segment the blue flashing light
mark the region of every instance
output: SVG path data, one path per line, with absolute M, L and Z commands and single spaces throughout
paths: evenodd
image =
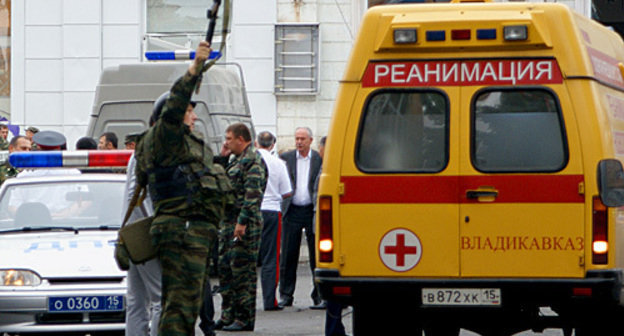
M 24 167 L 40 167 L 44 168 L 61 167 L 63 166 L 63 159 L 61 151 L 42 151 L 40 152 L 18 152 L 12 153 L 9 157 L 9 161 L 12 166 L 17 168 Z
M 444 41 L 446 40 L 445 31 L 443 30 L 439 30 L 435 31 L 426 31 L 426 40 L 429 41 Z
M 496 39 L 496 29 L 478 29 L 477 32 L 477 39 L 484 40 L 491 40 Z
M 175 60 L 191 60 L 195 58 L 195 51 L 181 50 L 183 51 L 149 51 L 145 52 L 145 56 L 148 60 L 152 61 Z M 209 59 L 217 59 L 221 57 L 221 52 L 213 50 L 209 56 Z

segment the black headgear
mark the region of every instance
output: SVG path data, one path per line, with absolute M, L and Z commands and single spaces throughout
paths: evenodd
M 152 125 L 156 123 L 160 116 L 163 108 L 167 99 L 169 98 L 170 92 L 168 91 L 159 96 L 154 103 L 153 108 L 152 114 L 150 118 L 150 125 Z

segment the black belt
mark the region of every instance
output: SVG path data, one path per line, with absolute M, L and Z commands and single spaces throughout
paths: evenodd
M 300 206 L 295 204 L 291 204 L 292 208 L 293 207 L 304 209 L 311 208 L 313 207 L 313 204 L 303 205 L 305 206 Z

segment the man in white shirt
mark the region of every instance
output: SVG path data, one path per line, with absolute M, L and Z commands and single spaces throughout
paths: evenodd
M 129 336 L 136 335 L 157 336 L 158 332 L 158 326 L 161 314 L 161 293 L 162 287 L 161 283 L 162 273 L 159 260 L 156 258 L 148 261 L 142 264 L 135 264 L 130 261 L 130 268 L 127 273 L 127 281 L 128 285 L 127 289 L 126 326 L 125 335 Z M 136 160 L 133 154 L 129 160 L 127 167 L 127 178 L 124 191 L 122 218 L 125 216 L 128 207 L 135 191 L 136 181 L 135 166 L 136 168 Z M 153 208 L 149 193 L 143 202 L 143 207 L 138 207 L 134 208 L 128 221 L 130 223 L 153 214 Z
M 296 282 L 296 276 L 302 233 L 305 229 L 311 271 L 314 272 L 315 264 L 315 242 L 313 224 L 313 186 L 321 167 L 322 160 L 318 152 L 311 149 L 313 138 L 311 129 L 307 127 L 298 127 L 295 131 L 295 139 L 296 149 L 282 154 L 281 158 L 285 161 L 293 189 L 293 197 L 287 198 L 283 201 L 284 226 L 283 224 L 282 253 L 283 257 L 280 261 L 280 283 L 279 287 L 280 297 L 280 306 L 292 306 Z M 323 307 L 321 297 L 316 285 L 311 295 L 315 309 Z
M 261 273 L 261 282 L 263 297 L 264 310 L 269 311 L 280 310 L 284 308 L 279 306 L 276 297 L 276 291 L 279 280 L 279 271 L 278 263 L 280 251 L 281 221 L 281 207 L 282 199 L 290 195 L 292 190 L 288 173 L 285 163 L 280 159 L 270 153 L 274 146 L 276 139 L 274 135 L 269 132 L 265 131 L 258 134 L 256 144 L 258 151 L 261 155 L 267 166 L 268 172 L 268 179 L 261 207 L 264 223 L 262 231 L 261 242 L 259 253 L 259 260 L 262 266 Z

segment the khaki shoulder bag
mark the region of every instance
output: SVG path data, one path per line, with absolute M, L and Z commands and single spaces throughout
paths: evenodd
M 152 216 L 146 217 L 128 224 L 126 224 L 132 212 L 137 205 L 141 205 L 146 196 L 146 187 L 141 187 L 137 184 L 133 197 L 130 202 L 121 228 L 118 233 L 118 238 L 115 247 L 115 259 L 120 270 L 129 270 L 129 260 L 136 264 L 144 263 L 156 257 L 156 250 L 152 243 L 149 231 L 154 217 Z

